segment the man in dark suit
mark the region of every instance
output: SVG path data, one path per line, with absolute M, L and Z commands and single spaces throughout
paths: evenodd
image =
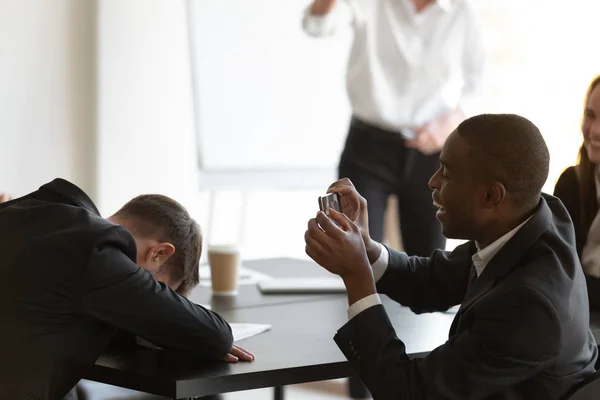
M 329 217 L 340 223 L 338 228 L 323 212 L 311 220 L 305 237 L 307 253 L 319 264 L 342 277 L 346 285 L 350 306 L 348 323 L 338 331 L 335 341 L 376 399 L 561 399 L 572 388 L 594 372 L 598 349 L 589 328 L 589 316 L 585 281 L 576 251 L 573 227 L 566 210 L 555 197 L 540 194 L 549 169 L 549 153 L 539 130 L 530 121 L 515 115 L 483 115 L 466 120 L 452 134 L 444 146 L 440 157 L 441 167 L 430 180 L 434 203 L 439 209 L 437 215 L 444 236 L 470 240 L 452 252 L 436 251 L 428 258 L 412 257 L 386 248 L 370 239 L 367 226 L 367 204 L 347 179 L 335 183 L 329 190 L 341 194 L 343 215 L 332 210 Z M 376 292 L 385 294 L 418 313 L 441 311 L 462 303 L 451 327 L 448 341 L 424 358 L 409 360 L 404 345 L 397 337 Z
M 166 196 L 146 195 L 135 198 L 108 220 L 101 217 L 94 204 L 84 192 L 67 181 L 57 179 L 28 195 L 0 205 L 0 276 L 0 399 L 61 399 L 81 378 L 85 368 L 90 367 L 120 328 L 169 350 L 181 351 L 197 356 L 228 361 L 251 360 L 252 355 L 233 345 L 230 326 L 219 315 L 188 301 L 183 295 L 198 283 L 198 265 L 201 249 L 201 237 L 199 227 L 182 206 Z

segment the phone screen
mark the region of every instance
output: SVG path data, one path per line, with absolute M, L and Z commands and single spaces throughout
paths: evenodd
M 329 215 L 329 209 L 333 208 L 335 210 L 342 213 L 340 201 L 338 193 L 332 193 L 325 196 L 319 197 L 319 202 L 320 210 Z

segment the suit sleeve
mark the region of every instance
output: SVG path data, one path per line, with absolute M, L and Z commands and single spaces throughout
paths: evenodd
M 436 250 L 429 258 L 417 257 L 409 257 L 404 253 L 389 249 L 389 263 L 385 273 L 377 283 L 377 291 L 388 296 L 395 301 L 405 306 L 410 307 L 413 312 L 419 313 L 443 311 L 462 302 L 466 292 L 471 265 L 471 256 L 473 244 L 469 242 L 457 247 L 452 253 Z
M 407 355 L 404 343 L 398 339 L 383 307 L 379 306 L 370 308 L 347 323 L 336 335 L 335 341 L 372 394 L 374 399 L 404 399 L 408 400 L 443 399 L 480 399 L 492 396 L 530 377 L 551 364 L 558 354 L 561 341 L 558 317 L 549 301 L 535 290 L 526 288 L 513 291 L 502 298 L 479 307 L 476 320 L 472 321 L 470 328 L 457 335 L 422 359 L 411 360 Z
M 102 240 L 92 253 L 84 282 L 83 309 L 86 314 L 148 340 L 157 345 L 169 350 L 183 351 L 195 355 L 209 357 L 221 357 L 231 350 L 233 341 L 231 329 L 227 322 L 217 314 L 191 302 L 156 280 L 146 271 L 133 262 L 126 254 L 131 254 L 131 236 L 119 227 L 110 232 L 109 238 Z

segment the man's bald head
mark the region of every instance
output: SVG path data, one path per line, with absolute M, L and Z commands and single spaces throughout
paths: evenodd
M 469 155 L 469 162 L 472 169 L 479 179 L 488 182 L 500 182 L 505 186 L 508 198 L 518 207 L 529 207 L 534 206 L 538 203 L 541 190 L 548 176 L 549 166 L 549 153 L 545 142 L 539 130 L 532 122 L 525 118 L 514 114 L 484 114 L 467 119 L 459 125 L 456 132 L 470 146 Z

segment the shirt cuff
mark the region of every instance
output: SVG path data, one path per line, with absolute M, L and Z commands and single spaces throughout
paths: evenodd
M 370 295 L 361 299 L 350 306 L 348 310 L 348 320 L 350 320 L 356 316 L 363 311 L 369 308 L 377 305 L 382 304 L 379 295 L 375 293 L 375 294 Z
M 388 267 L 389 261 L 389 252 L 387 248 L 381 244 L 379 244 L 381 250 L 380 255 L 376 261 L 372 265 L 373 276 L 375 282 L 378 282 L 385 273 Z
M 302 23 L 305 32 L 312 36 L 321 37 L 330 36 L 334 34 L 337 27 L 342 16 L 343 11 L 337 3 L 337 1 L 332 10 L 328 14 L 322 15 L 313 15 L 311 12 L 311 5 L 306 9 Z

